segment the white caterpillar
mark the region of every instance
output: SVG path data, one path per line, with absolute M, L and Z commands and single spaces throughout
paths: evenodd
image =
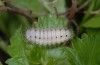
M 59 29 L 40 29 L 30 28 L 32 29 L 28 29 L 26 32 L 26 36 L 25 34 L 27 40 L 33 43 L 33 44 L 46 45 L 59 44 L 62 42 L 65 42 L 69 40 L 70 38 L 71 40 L 71 35 L 72 37 L 70 30 L 65 28 Z

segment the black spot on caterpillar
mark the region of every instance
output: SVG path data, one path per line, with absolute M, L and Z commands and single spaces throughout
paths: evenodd
M 46 45 L 59 44 L 62 42 L 65 42 L 69 40 L 70 38 L 71 40 L 72 35 L 69 29 L 66 28 L 58 29 L 53 28 L 55 29 L 38 29 L 32 28 L 27 30 L 25 35 L 26 39 L 34 44 Z

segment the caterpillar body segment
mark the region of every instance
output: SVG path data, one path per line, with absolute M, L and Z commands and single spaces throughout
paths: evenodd
M 55 29 L 40 29 L 30 28 L 32 29 L 28 29 L 26 32 L 25 36 L 27 40 L 34 44 L 45 45 L 49 45 L 60 44 L 61 42 L 65 42 L 71 39 L 72 35 L 69 29 L 66 28 L 58 29 L 53 28 Z

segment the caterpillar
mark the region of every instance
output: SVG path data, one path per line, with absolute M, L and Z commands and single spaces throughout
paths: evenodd
M 58 29 L 60 28 L 56 29 L 58 28 L 48 29 L 42 29 L 30 28 L 32 29 L 28 29 L 26 32 L 25 36 L 27 40 L 34 44 L 45 45 L 50 45 L 54 44 L 52 45 L 56 44 L 60 44 L 60 43 L 68 41 L 70 38 L 71 40 L 71 35 L 72 37 L 70 30 L 66 28 L 64 28 Z

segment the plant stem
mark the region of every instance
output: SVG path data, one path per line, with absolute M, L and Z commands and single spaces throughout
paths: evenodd
M 27 18 L 31 23 L 35 21 L 35 19 L 33 19 L 33 18 L 29 16 L 24 13 L 18 11 L 14 9 L 7 7 L 3 7 L 5 6 L 1 7 L 0 6 L 0 11 L 5 11 L 15 13 L 23 16 Z
M 92 0 L 87 0 L 84 4 L 83 2 L 83 5 L 82 5 L 77 9 L 80 10 L 88 5 Z

